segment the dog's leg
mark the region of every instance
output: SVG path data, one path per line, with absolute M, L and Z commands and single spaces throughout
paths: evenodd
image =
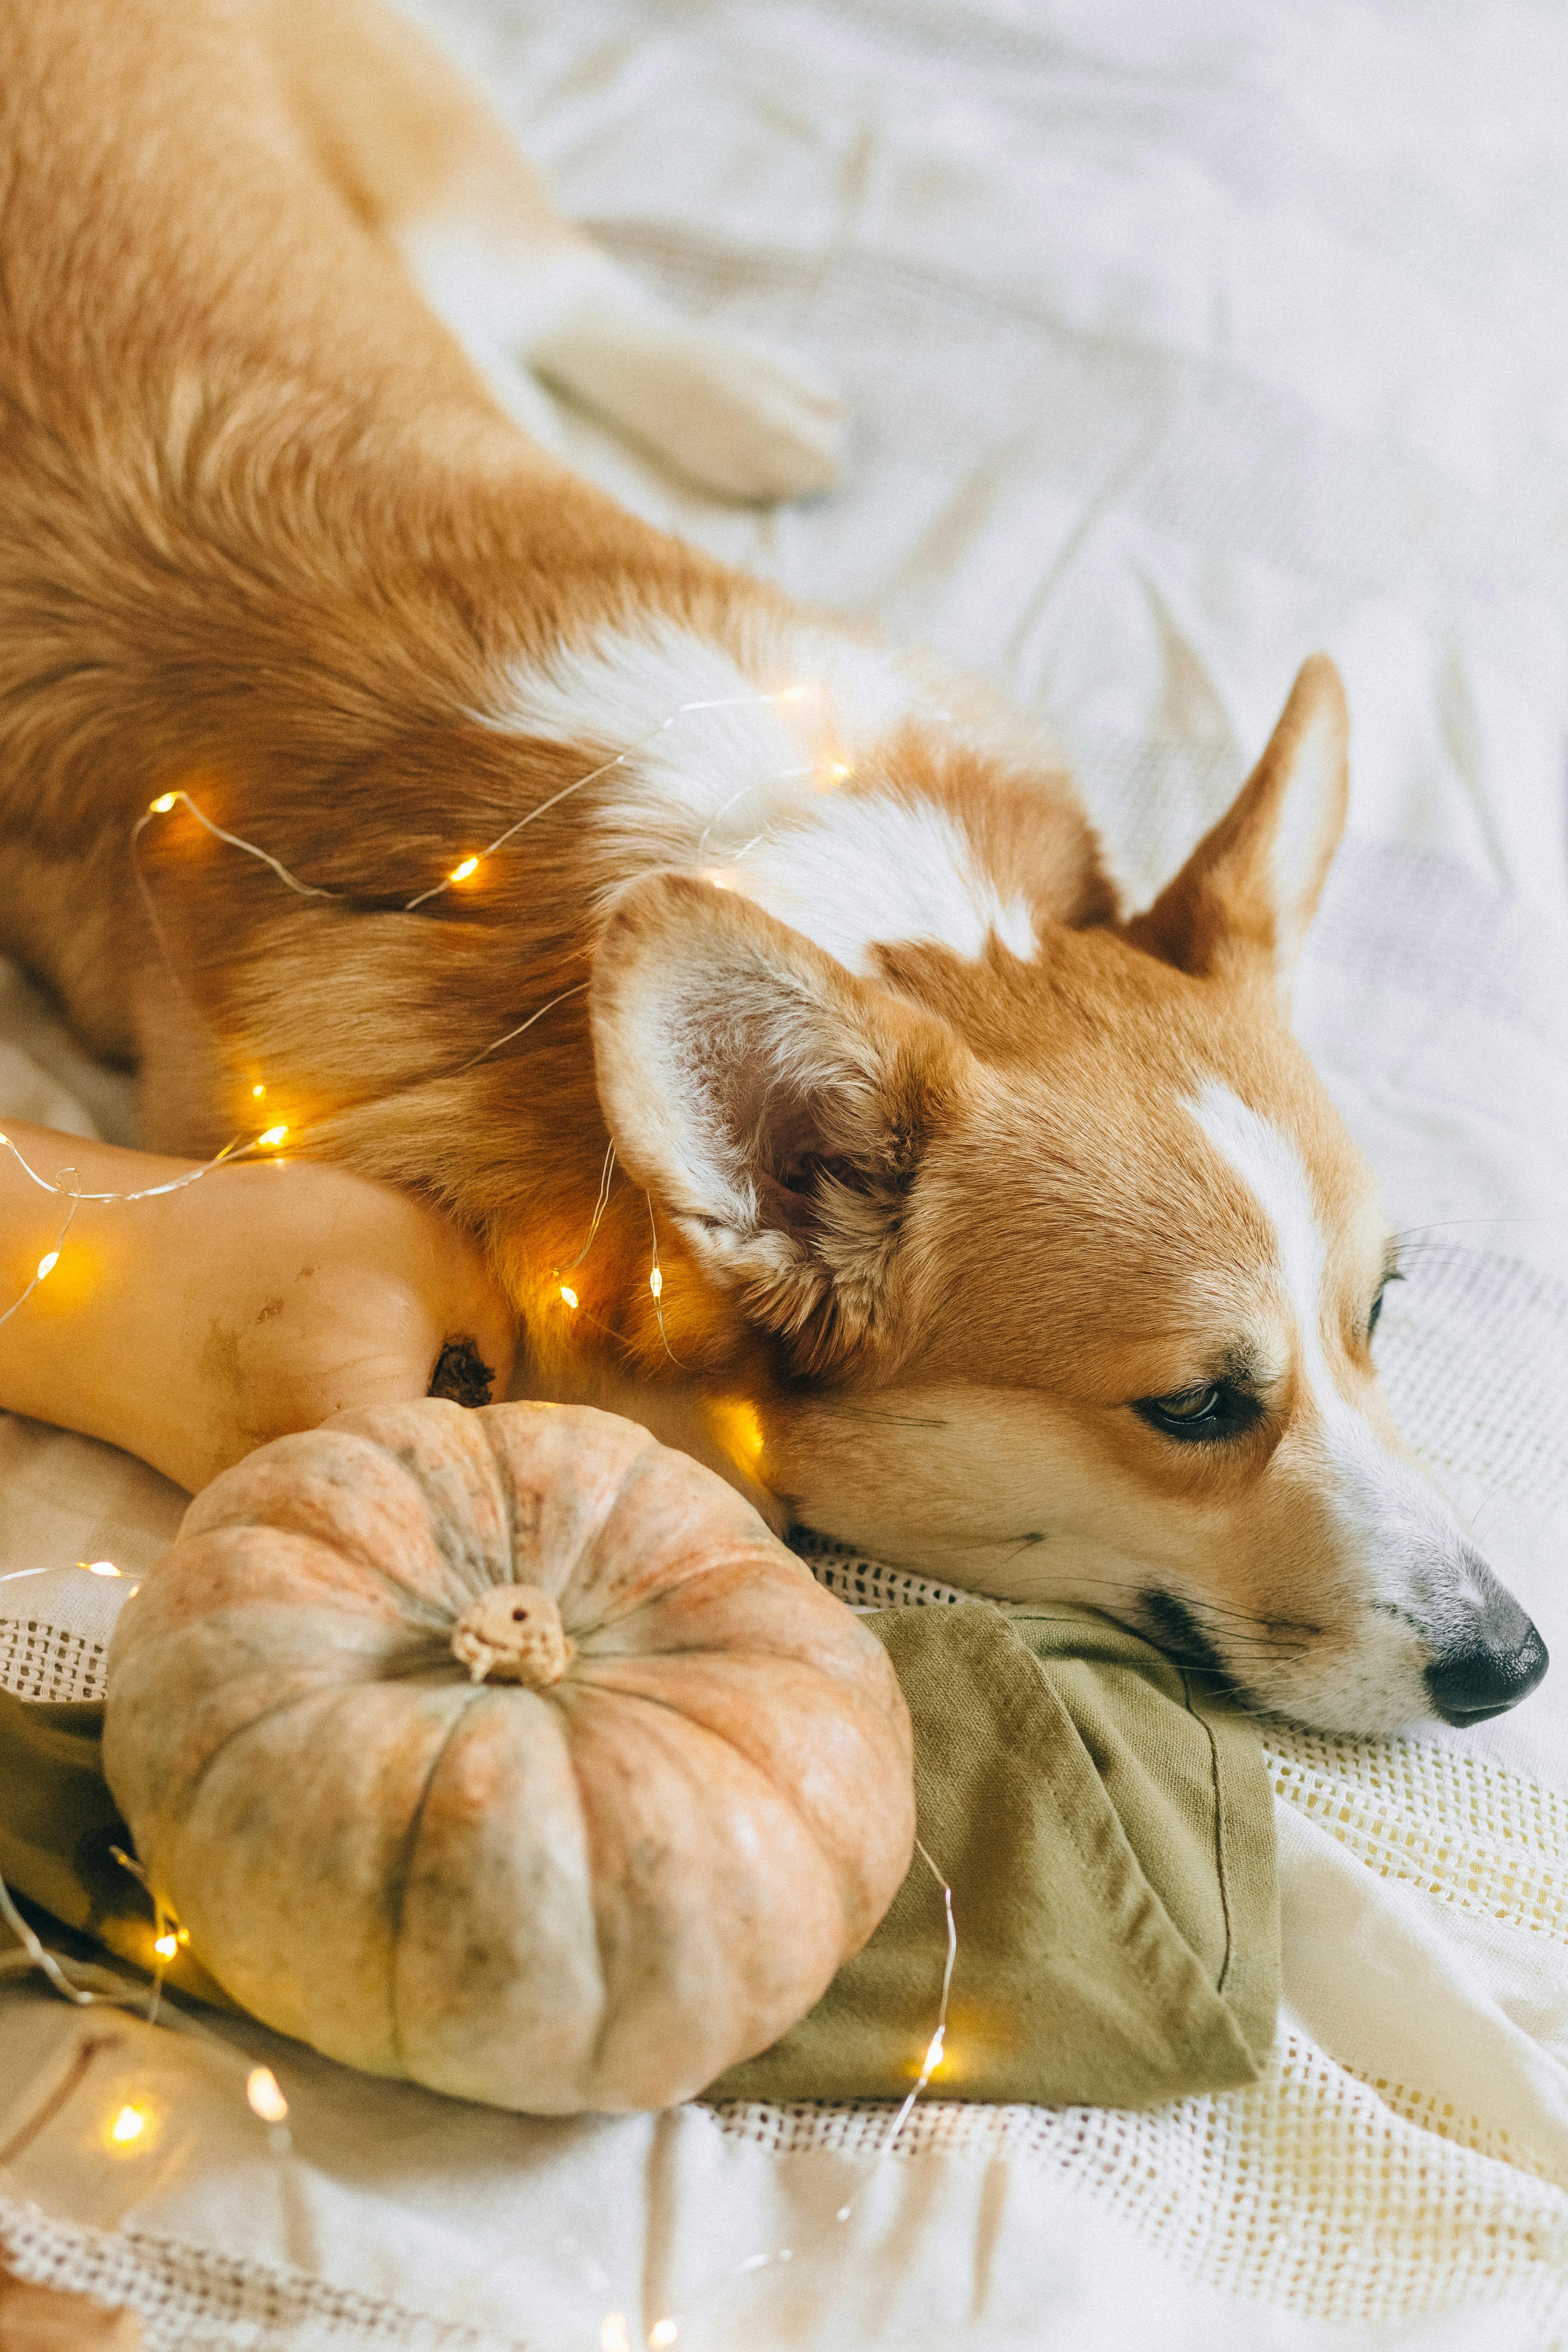
M 265 0 L 275 53 L 321 160 L 369 225 L 395 244 L 430 306 L 462 343 L 504 408 L 534 437 L 559 446 L 552 408 L 531 370 L 562 386 L 694 480 L 732 497 L 775 499 L 824 489 L 838 477 L 844 415 L 836 394 L 805 365 L 751 341 L 682 322 L 556 211 L 547 190 L 477 92 L 408 24 L 372 0 Z

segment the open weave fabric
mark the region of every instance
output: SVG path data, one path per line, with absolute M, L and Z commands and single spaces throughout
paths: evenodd
M 1543 2149 L 1433 2085 L 1342 2065 L 1286 2019 L 1270 2068 L 1255 2086 L 1140 2116 L 1085 2110 L 929 2108 L 912 2120 L 910 2149 L 984 2152 L 1056 2168 L 1130 2218 L 1184 2271 L 1206 2284 L 1331 2324 L 1388 2324 L 1499 2294 L 1548 2318 L 1559 2309 L 1568 2272 L 1568 2140 Z M 1265 1741 L 1277 1798 L 1376 1875 L 1552 1947 L 1559 2041 L 1568 2027 L 1568 1798 L 1487 1758 L 1415 1738 L 1349 1739 L 1274 1723 Z M 725 2126 L 782 2151 L 822 2144 L 869 2152 L 881 2125 L 877 2109 L 728 2109 Z M 805 1544 L 820 1580 L 858 1606 L 942 1605 L 963 1594 L 817 1543 Z
M 101 2231 L 66 2224 L 25 2204 L 0 2197 L 0 2231 L 12 2268 L 34 2284 L 92 2296 L 101 2304 L 132 2311 L 142 2322 L 144 2352 L 534 2352 L 522 2334 L 504 2338 L 410 2311 L 361 2292 L 336 2290 L 287 2266 L 275 2267 L 129 2233 Z
M 1421 2116 L 1391 2112 L 1387 2087 L 1363 2085 L 1300 2033 L 1284 2032 L 1267 2076 L 1251 2089 L 1145 2115 L 1101 2109 L 931 2107 L 919 2121 L 910 2158 L 959 2153 L 1006 2160 L 1052 2176 L 1129 2221 L 1177 2273 L 1232 2295 L 1257 2298 L 1272 2309 L 1334 2326 L 1387 2328 L 1457 2306 L 1499 2301 L 1550 2322 L 1561 2310 L 1568 2250 L 1568 2197 L 1516 2169 L 1507 2148 L 1434 2144 Z M 726 2114 L 726 2127 L 781 2154 L 825 2144 L 865 2160 L 874 2152 L 883 2118 L 852 2110 L 738 2108 Z
M 101 1701 L 106 1695 L 105 1670 L 109 1642 L 128 1580 L 86 1576 L 79 1566 L 32 1573 L 12 1570 L 16 1582 L 0 1588 L 0 1685 L 22 1699 L 47 1704 Z
M 1002 2161 L 1094 2200 L 1194 2284 L 1336 2326 L 1384 2327 L 1481 2301 L 1548 2326 L 1568 2280 L 1568 2138 L 1542 2147 L 1513 2130 L 1495 2105 L 1479 2110 L 1450 2095 L 1442 2074 L 1414 2078 L 1343 2064 L 1288 2020 L 1270 2066 L 1251 2089 L 1142 2114 L 929 2104 L 913 2114 L 895 2162 Z M 1334 1841 L 1378 1880 L 1403 1883 L 1436 1906 L 1463 1911 L 1557 1955 L 1555 2037 L 1568 2042 L 1568 1796 L 1475 1748 L 1419 1738 L 1353 1740 L 1273 1725 L 1267 1744 L 1279 1803 Z M 128 2276 L 137 2303 L 178 2341 L 241 2342 L 232 2329 L 265 2313 L 268 2341 L 293 2343 L 308 2319 L 324 2341 L 439 2342 L 417 2324 L 346 2297 L 312 2300 L 313 2289 L 159 2242 L 136 2250 L 34 2217 L 14 2242 L 28 2274 L 79 2284 Z M 1438 1433 L 1454 1472 L 1469 1472 L 1453 1378 L 1441 1381 L 1442 1342 L 1467 1374 L 1487 1360 L 1488 1310 L 1517 1317 L 1521 1291 L 1552 1329 L 1552 1285 L 1526 1272 L 1450 1248 L 1426 1261 L 1389 1334 L 1388 1374 L 1407 1426 L 1422 1429 L 1422 1393 L 1449 1398 L 1457 1427 Z M 876 2159 L 887 2133 L 887 2109 L 863 2106 L 731 2106 L 719 2111 L 721 2132 L 780 2160 L 829 2151 L 860 2169 Z M 82 1660 L 74 1695 L 87 1696 L 121 1586 L 69 1570 L 26 1582 L 44 1613 L 24 1621 L 35 1661 Z M 944 1606 L 965 1595 L 803 1535 L 799 1546 L 826 1586 L 859 1608 Z M 32 1664 L 5 1675 L 10 1686 L 65 1692 L 69 1665 Z M 1537 1405 L 1536 1448 L 1563 1443 L 1542 1426 L 1558 1400 L 1551 1391 Z M 1493 1442 L 1483 1419 L 1471 1442 L 1483 1451 Z M 1415 1412 L 1402 1390 L 1416 1382 Z

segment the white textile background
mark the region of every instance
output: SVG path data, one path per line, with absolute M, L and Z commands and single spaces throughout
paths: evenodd
M 1131 893 L 1146 895 L 1225 803 L 1260 747 L 1296 667 L 1315 645 L 1339 660 L 1353 722 L 1352 838 L 1336 868 L 1299 997 L 1299 1026 L 1383 1178 L 1411 1279 L 1390 1294 L 1379 1352 L 1404 1425 L 1568 1662 L 1568 16 L 1534 0 L 426 0 L 423 15 L 626 265 L 696 314 L 806 349 L 841 380 L 856 407 L 849 480 L 833 498 L 770 515 L 706 503 L 570 416 L 570 446 L 585 467 L 641 510 L 811 597 L 875 614 L 1002 681 L 1049 723 L 1069 752 Z M 0 2223 L 38 2276 L 96 2282 L 144 2311 L 155 2347 L 526 2346 L 587 2352 L 619 2309 L 633 2341 L 668 2312 L 680 2346 L 1537 2351 L 1568 2343 L 1568 1663 L 1518 1715 L 1466 1738 L 1271 1738 L 1281 1834 L 1288 2010 L 1275 2064 L 1249 2091 L 1143 2115 L 966 2107 L 917 2113 L 902 2154 L 868 2172 L 885 2117 L 871 2110 L 700 2110 L 618 2123 L 531 2124 L 341 2073 L 255 2029 L 229 2038 L 266 2053 L 294 2100 L 295 2152 L 269 2149 L 216 2063 L 169 2035 L 132 2037 L 172 2122 L 145 2160 L 114 2162 L 47 2136 L 1 2183 Z M 136 1466 L 84 1442 L 0 1422 L 0 1569 L 155 1557 L 180 1498 Z M 34 999 L 0 991 L 0 1110 L 124 1133 L 124 1097 L 71 1055 Z M 0 2101 L 40 2082 L 78 2030 L 41 1992 L 0 2004 Z M 790 2247 L 795 2259 L 740 2274 L 747 2256 Z

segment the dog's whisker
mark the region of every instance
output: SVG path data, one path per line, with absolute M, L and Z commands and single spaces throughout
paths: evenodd
M 1209 1611 L 1205 1612 L 1215 1622 L 1215 1633 L 1226 1639 L 1249 1639 L 1277 1643 L 1293 1643 L 1300 1647 L 1310 1646 L 1311 1641 L 1321 1637 L 1322 1626 L 1300 1621 L 1265 1619 L 1238 1612 Z M 1205 1603 L 1194 1601 L 1189 1604 L 1191 1612 L 1195 1617 L 1205 1612 Z
M 1258 1649 L 1238 1649 L 1228 1654 L 1216 1665 L 1210 1665 L 1201 1660 L 1191 1659 L 1175 1651 L 1167 1653 L 1174 1661 L 1194 1671 L 1217 1675 L 1223 1678 L 1237 1670 L 1239 1665 L 1284 1668 L 1293 1665 L 1311 1654 L 1308 1647 L 1289 1650 Z
M 1472 1514 L 1466 1514 L 1466 1524 L 1472 1533 L 1478 1528 L 1482 1517 L 1499 1499 L 1510 1497 L 1514 1490 L 1513 1481 L 1505 1478 L 1499 1481 L 1493 1486 Z
M 1203 1610 L 1212 1615 L 1233 1618 L 1238 1621 L 1276 1631 L 1297 1631 L 1314 1636 L 1321 1634 L 1322 1627 L 1314 1621 L 1287 1619 L 1279 1616 L 1265 1616 L 1258 1612 L 1240 1609 L 1220 1601 L 1209 1595 L 1184 1593 L 1181 1597 L 1184 1605 L 1194 1610 Z
M 845 1418 L 877 1423 L 883 1425 L 942 1430 L 952 1425 L 948 1422 L 939 1418 L 891 1412 L 870 1407 L 847 1404 L 839 1408 Z
M 1418 1242 L 1421 1236 L 1435 1232 L 1475 1225 L 1492 1226 L 1531 1225 L 1550 1223 L 1549 1219 L 1541 1215 L 1512 1215 L 1509 1216 L 1445 1219 L 1397 1231 L 1393 1237 L 1396 1245 L 1403 1250 L 1407 1241 Z
M 1299 1642 L 1289 1649 L 1278 1649 L 1266 1642 L 1227 1642 L 1224 1651 L 1217 1651 L 1218 1665 L 1211 1665 L 1207 1658 L 1194 1656 L 1174 1644 L 1168 1645 L 1160 1641 L 1158 1646 L 1182 1665 L 1201 1666 L 1201 1673 L 1222 1675 L 1227 1671 L 1234 1658 L 1245 1658 L 1263 1665 L 1291 1665 L 1300 1658 L 1310 1658 L 1311 1652 L 1310 1642 Z

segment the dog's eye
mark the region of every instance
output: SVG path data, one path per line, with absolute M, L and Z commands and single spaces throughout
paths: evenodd
M 1186 1425 L 1213 1419 L 1218 1411 L 1221 1400 L 1221 1391 L 1216 1384 L 1204 1389 L 1184 1391 L 1152 1401 L 1163 1418 Z
M 1366 1328 L 1366 1338 L 1369 1343 L 1377 1327 L 1383 1307 L 1388 1284 L 1405 1278 L 1396 1268 L 1385 1275 L 1369 1311 Z
M 1263 1410 L 1256 1399 L 1244 1391 L 1224 1383 L 1213 1383 L 1137 1402 L 1133 1409 L 1151 1425 L 1167 1435 L 1187 1442 L 1218 1442 L 1240 1434 L 1256 1422 Z

